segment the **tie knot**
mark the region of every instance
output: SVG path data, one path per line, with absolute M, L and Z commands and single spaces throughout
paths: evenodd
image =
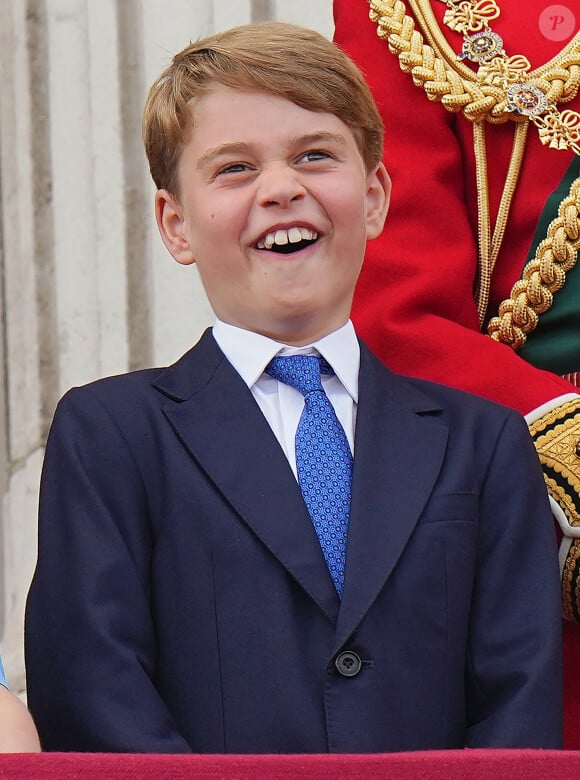
M 278 380 L 296 389 L 305 396 L 314 391 L 322 391 L 321 373 L 330 374 L 334 373 L 331 367 L 323 358 L 311 355 L 276 356 L 267 366 L 266 373 Z

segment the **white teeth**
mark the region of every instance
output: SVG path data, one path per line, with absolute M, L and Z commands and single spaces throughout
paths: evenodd
M 284 230 L 277 230 L 275 233 L 275 243 L 278 245 L 286 245 L 288 242 L 288 231 Z
M 262 240 L 257 243 L 257 249 L 271 249 L 274 244 L 279 245 L 285 245 L 289 243 L 298 243 L 302 240 L 314 240 L 318 238 L 318 234 L 316 232 L 304 227 L 292 227 L 289 229 L 279 229 L 266 235 Z

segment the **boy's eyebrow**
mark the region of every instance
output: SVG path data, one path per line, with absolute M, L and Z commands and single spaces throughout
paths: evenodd
M 240 154 L 248 150 L 249 144 L 242 142 L 233 142 L 219 145 L 206 151 L 199 159 L 197 165 L 198 168 L 203 168 L 216 158 L 228 154 Z
M 292 140 L 292 145 L 327 143 L 337 143 L 341 145 L 346 145 L 346 139 L 342 134 L 325 131 L 319 131 L 313 133 L 298 137 Z
M 206 151 L 199 159 L 197 164 L 198 168 L 203 168 L 216 158 L 225 155 L 230 155 L 242 154 L 250 149 L 253 144 L 244 142 L 233 142 L 219 145 Z M 290 139 L 290 148 L 298 146 L 325 143 L 334 143 L 342 146 L 346 146 L 346 139 L 342 134 L 325 131 L 319 131 Z

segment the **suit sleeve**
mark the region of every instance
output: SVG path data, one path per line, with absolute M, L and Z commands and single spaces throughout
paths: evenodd
M 473 588 L 467 675 L 468 728 L 466 746 L 483 748 L 501 744 L 505 747 L 560 748 L 562 739 L 561 624 L 559 597 L 559 581 L 554 531 L 539 464 L 524 422 L 511 412 L 496 443 L 483 484 L 480 501 L 480 533 L 476 576 Z
M 191 751 L 155 687 L 156 665 L 156 642 L 148 594 L 148 576 L 151 554 L 151 534 L 144 483 L 129 445 L 115 422 L 88 388 L 65 395 L 57 410 L 47 444 L 40 492 L 38 560 L 27 603 L 25 636 L 29 706 L 38 727 L 44 749 L 61 751 L 182 753 Z

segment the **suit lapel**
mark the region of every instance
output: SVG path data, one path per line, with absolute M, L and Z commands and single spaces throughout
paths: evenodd
M 344 593 L 338 620 L 335 651 L 339 650 L 356 628 L 387 581 L 402 553 L 435 484 L 444 458 L 448 433 L 431 401 L 406 380 L 388 371 L 362 344 L 351 513 L 349 530 Z
M 166 371 L 156 382 L 156 387 L 173 400 L 164 406 L 164 413 L 186 448 L 238 514 L 334 623 L 338 611 L 339 601 L 324 561 L 321 549 L 298 486 L 283 452 L 248 388 L 223 354 L 208 330 L 196 347 Z
M 437 479 L 445 453 L 448 432 L 431 401 L 404 378 L 390 373 L 362 344 L 355 460 L 344 594 L 340 605 L 313 527 L 296 482 L 284 454 L 246 385 L 223 355 L 208 330 L 197 346 L 164 372 L 155 384 L 169 399 L 163 412 L 187 449 L 237 513 L 337 627 L 335 651 L 340 648 L 357 627 L 387 581 L 405 547 Z

